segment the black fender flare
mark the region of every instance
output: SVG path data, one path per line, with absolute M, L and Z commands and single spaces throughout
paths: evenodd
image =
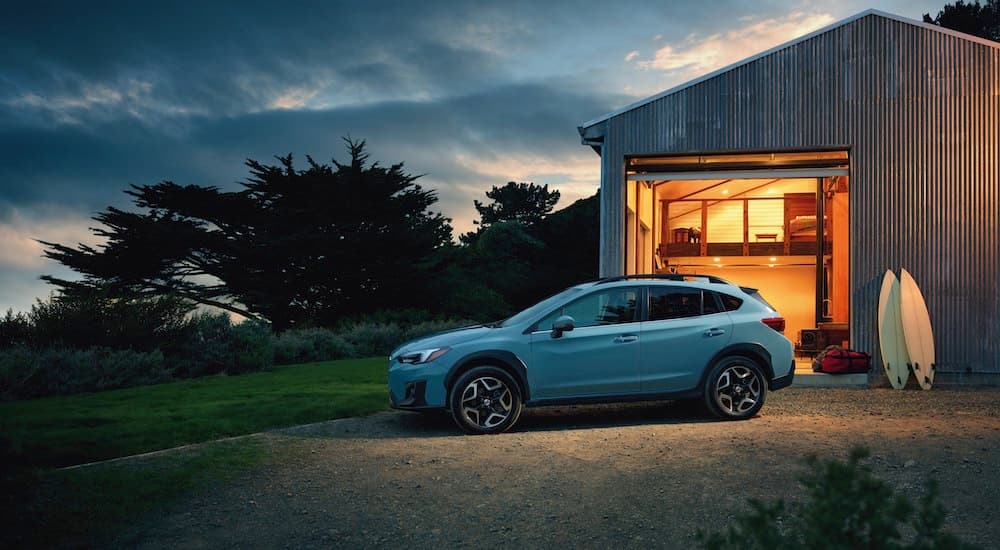
M 698 388 L 704 388 L 708 374 L 712 367 L 720 360 L 725 357 L 732 356 L 746 356 L 756 360 L 763 370 L 769 387 L 774 378 L 774 374 L 771 354 L 762 345 L 755 343 L 735 343 L 727 346 L 715 354 L 704 367 L 699 384 Z
M 456 362 L 445 377 L 444 382 L 446 391 L 450 391 L 451 385 L 460 375 L 474 367 L 488 365 L 502 368 L 508 372 L 519 385 L 522 393 L 522 402 L 527 402 L 530 398 L 530 392 L 527 380 L 527 369 L 523 361 L 510 351 L 504 350 L 484 350 L 471 353 Z

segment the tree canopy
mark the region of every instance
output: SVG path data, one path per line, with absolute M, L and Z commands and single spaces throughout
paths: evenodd
M 438 200 L 433 192 L 422 189 L 400 163 L 387 168 L 368 161 L 364 141 L 347 141 L 349 163 L 320 164 L 307 156 L 307 169 L 295 169 L 292 156 L 279 157 L 277 166 L 247 159 L 250 176 L 237 191 L 168 182 L 133 187 L 126 191 L 139 211 L 130 212 L 110 207 L 93 218 L 102 225 L 93 231 L 107 239 L 105 245 L 71 247 L 45 241 L 45 255 L 83 275 L 82 282 L 42 276 L 67 295 L 102 290 L 125 296 L 174 296 L 248 316 L 267 318 L 279 331 L 302 322 L 327 324 L 346 316 L 388 308 L 425 306 L 431 298 L 419 290 L 434 252 L 451 242 L 450 220 L 428 209 Z
M 400 163 L 385 167 L 369 161 L 364 142 L 346 141 L 350 162 L 321 164 L 306 156 L 306 168 L 297 169 L 290 153 L 273 165 L 247 159 L 249 177 L 235 190 L 165 181 L 150 185 L 133 185 L 126 191 L 135 206 L 128 210 L 109 207 L 93 217 L 100 225 L 93 231 L 106 239 L 102 246 L 70 245 L 46 242 L 44 254 L 79 273 L 81 280 L 42 276 L 59 288 L 58 300 L 108 300 L 141 304 L 143 300 L 176 299 L 184 306 L 210 306 L 270 322 L 277 331 L 305 325 L 331 326 L 369 316 L 449 317 L 487 321 L 499 319 L 555 291 L 597 275 L 598 196 L 581 200 L 558 212 L 551 212 L 561 193 L 533 183 L 510 182 L 485 192 L 491 203 L 474 202 L 482 217 L 478 231 L 463 237 L 463 247 L 452 243 L 450 220 L 430 210 L 437 200 L 435 192 L 422 189 Z
M 502 222 L 516 222 L 528 227 L 534 226 L 550 213 L 560 198 L 560 191 L 549 191 L 547 184 L 541 186 L 531 183 L 509 181 L 505 186 L 493 186 L 491 190 L 485 193 L 490 202 L 486 203 L 474 199 L 474 205 L 480 216 L 480 220 L 472 222 L 480 226 L 478 231 L 467 233 L 461 236 L 461 242 L 471 245 L 483 231 L 494 224 Z
M 547 184 L 540 186 L 533 183 L 517 183 L 510 181 L 502 187 L 495 186 L 485 194 L 492 202 L 486 205 L 475 199 L 474 204 L 481 218 L 478 223 L 486 227 L 494 223 L 505 221 L 514 221 L 522 223 L 528 226 L 535 224 L 551 212 L 560 197 L 560 191 L 549 191 Z
M 928 14 L 923 15 L 924 22 L 931 23 L 954 30 L 996 41 L 1000 41 L 1000 0 L 987 0 L 983 6 L 977 1 L 968 3 L 959 0 L 953 4 L 945 4 L 942 10 L 933 18 Z

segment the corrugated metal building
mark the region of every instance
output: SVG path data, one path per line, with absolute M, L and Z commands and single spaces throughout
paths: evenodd
M 665 92 L 585 123 L 579 130 L 584 142 L 601 154 L 601 227 L 600 270 L 602 277 L 667 268 L 678 257 L 690 257 L 693 266 L 730 261 L 718 252 L 729 250 L 732 261 L 754 256 L 753 248 L 795 260 L 795 251 L 774 241 L 794 241 L 789 202 L 785 200 L 783 225 L 768 233 L 753 230 L 754 189 L 778 181 L 815 180 L 816 216 L 825 221 L 837 204 L 836 186 L 850 190 L 843 197 L 840 275 L 829 269 L 832 245 L 817 240 L 815 270 L 817 324 L 831 319 L 828 304 L 836 277 L 850 282 L 839 289 L 851 347 L 878 355 L 876 310 L 881 280 L 886 269 L 908 269 L 921 286 L 934 327 L 939 379 L 986 384 L 1000 376 L 1000 191 L 1000 44 L 881 12 L 870 10 Z M 731 250 L 712 243 L 711 209 L 721 202 L 706 191 L 732 181 L 761 182 L 760 186 L 743 185 L 743 238 Z M 699 234 L 683 243 L 671 241 L 677 230 L 667 203 L 700 198 L 706 245 Z M 701 180 L 700 188 L 680 185 L 688 180 Z M 697 201 L 687 217 L 697 219 Z M 641 206 L 648 190 L 650 206 Z M 882 370 L 875 368 L 875 384 Z

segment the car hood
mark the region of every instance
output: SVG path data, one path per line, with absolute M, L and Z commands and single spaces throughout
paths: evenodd
M 400 354 L 414 351 L 447 346 L 451 347 L 458 344 L 474 340 L 497 330 L 496 328 L 491 328 L 481 325 L 465 327 L 431 335 L 408 342 L 395 349 L 390 355 L 390 359 L 393 359 Z

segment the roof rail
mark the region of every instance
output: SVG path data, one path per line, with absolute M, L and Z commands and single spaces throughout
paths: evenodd
M 694 282 L 700 279 L 706 280 L 711 283 L 732 285 L 733 283 L 719 277 L 713 275 L 691 274 L 673 274 L 657 273 L 655 274 L 638 274 L 610 277 L 600 279 L 594 284 L 601 284 L 620 281 L 631 280 L 653 279 L 677 281 L 687 281 Z

